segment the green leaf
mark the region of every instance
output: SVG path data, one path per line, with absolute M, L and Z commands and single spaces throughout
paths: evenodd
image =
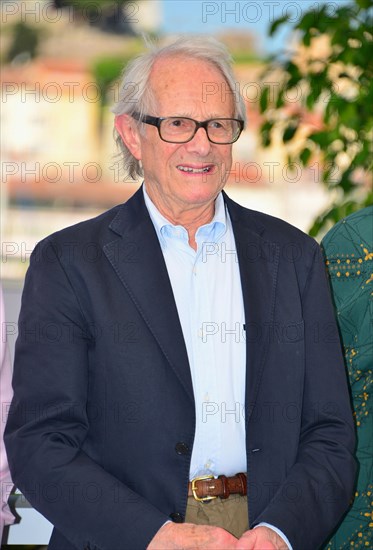
M 264 147 L 267 147 L 271 145 L 271 134 L 273 127 L 273 123 L 268 121 L 262 125 L 261 130 L 261 134 L 262 142 Z
M 291 124 L 293 125 L 289 125 L 284 131 L 283 136 L 283 142 L 286 143 L 292 140 L 299 126 Z
M 354 160 L 353 159 L 353 164 L 356 166 L 368 166 L 371 160 L 371 156 L 370 152 L 367 148 L 363 148 L 356 156 Z
M 287 83 L 287 88 L 288 90 L 298 85 L 299 83 L 303 78 L 303 77 L 299 70 L 298 66 L 291 61 L 290 61 L 286 64 L 285 69 L 290 77 Z
M 305 148 L 300 154 L 299 156 L 303 166 L 307 166 L 312 154 L 311 150 L 309 148 Z
M 339 185 L 343 190 L 346 194 L 354 188 L 354 185 L 351 179 L 351 170 L 349 169 L 345 171 L 340 180 Z
M 318 34 L 323 34 L 329 32 L 331 32 L 333 28 L 336 24 L 337 20 L 332 17 L 328 16 L 325 12 L 318 19 L 317 27 L 315 24 L 315 28 L 317 28 Z
M 308 139 L 312 141 L 318 145 L 323 149 L 324 148 L 328 145 L 330 140 L 330 136 L 329 132 L 323 131 L 319 131 L 321 132 L 316 132 L 308 137 Z
M 325 114 L 324 119 L 326 123 L 329 123 L 330 119 L 334 116 L 339 116 L 340 108 L 341 108 L 341 104 L 344 100 L 337 95 L 333 92 L 332 92 L 329 97 L 325 111 Z
M 284 98 L 284 89 L 281 89 L 278 95 L 276 102 L 276 109 L 279 109 L 283 107 L 285 103 Z
M 359 128 L 359 123 L 358 119 L 356 115 L 356 104 L 351 102 L 346 101 L 345 107 L 344 108 L 342 112 L 340 112 L 340 122 L 348 127 L 354 128 L 354 129 L 358 130 Z
M 320 13 L 313 10 L 312 11 L 306 12 L 299 22 L 295 27 L 297 29 L 305 31 L 309 31 L 312 28 L 314 28 L 318 26 L 319 16 L 320 18 Z
M 260 98 L 260 113 L 264 113 L 266 110 L 268 106 L 269 91 L 270 91 L 269 87 L 267 86 L 266 85 L 262 92 Z
M 307 96 L 306 101 L 306 105 L 308 110 L 310 111 L 313 109 L 315 102 L 316 104 L 317 99 L 320 94 L 315 94 L 317 93 L 313 91 Z
M 345 29 L 341 28 L 338 28 L 331 32 L 331 45 L 334 46 L 339 46 L 346 47 L 349 38 L 348 34 Z
M 357 5 L 361 8 L 364 9 L 368 9 L 373 6 L 373 4 L 372 0 L 356 0 Z
M 302 78 L 302 76 L 297 65 L 293 62 L 292 61 L 288 61 L 285 66 L 285 70 L 289 73 L 291 77 L 298 79 Z
M 268 32 L 269 32 L 269 36 L 273 36 L 273 35 L 281 25 L 287 21 L 288 21 L 289 17 L 289 15 L 287 14 L 275 20 L 271 25 Z
M 309 30 L 307 30 L 304 35 L 302 41 L 304 46 L 309 47 L 311 43 L 311 34 Z

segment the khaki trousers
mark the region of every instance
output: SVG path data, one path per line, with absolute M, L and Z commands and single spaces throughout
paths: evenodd
M 186 511 L 185 522 L 203 525 L 208 525 L 220 527 L 231 533 L 233 535 L 238 538 L 249 528 L 247 498 L 247 496 L 232 495 L 227 499 L 217 498 L 206 503 L 196 501 L 193 496 L 188 497 L 187 509 Z

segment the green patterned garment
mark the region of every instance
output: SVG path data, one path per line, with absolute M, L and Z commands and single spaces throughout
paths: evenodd
M 345 218 L 329 231 L 322 242 L 340 330 L 351 389 L 358 441 L 357 456 L 360 466 L 354 502 L 351 508 L 325 548 L 329 550 L 364 549 L 373 549 L 373 420 L 372 372 L 373 368 L 373 205 Z

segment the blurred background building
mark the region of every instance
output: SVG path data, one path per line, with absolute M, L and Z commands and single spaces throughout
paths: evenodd
M 235 146 L 233 165 L 228 184 L 230 194 L 243 204 L 284 218 L 305 230 L 327 198 L 319 180 L 319 169 L 292 171 L 287 163 L 287 150 L 279 141 L 266 150 L 261 147 L 259 133 L 261 118 L 258 111 L 260 73 L 263 69 L 265 30 L 271 14 L 263 12 L 258 2 L 256 12 L 236 8 L 239 3 L 226 3 L 225 12 L 214 13 L 222 4 L 211 2 L 193 2 L 191 6 L 199 25 L 180 17 L 180 10 L 186 10 L 182 3 L 169 1 L 112 2 L 108 1 L 63 0 L 13 1 L 3 0 L 1 4 L 3 30 L 1 36 L 2 66 L 1 113 L 2 203 L 1 227 L 2 241 L 2 277 L 6 280 L 22 280 L 27 269 L 29 253 L 39 240 L 54 230 L 91 216 L 129 198 L 140 182 L 124 181 L 112 138 L 113 118 L 110 112 L 110 105 L 117 95 L 119 71 L 131 57 L 143 49 L 142 33 L 161 40 L 180 30 L 204 32 L 211 24 L 219 38 L 228 45 L 236 59 L 237 85 L 246 99 L 249 123 L 247 129 Z M 259 17 L 261 32 L 259 36 L 253 33 Z

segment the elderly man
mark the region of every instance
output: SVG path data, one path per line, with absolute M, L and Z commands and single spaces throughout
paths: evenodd
M 354 480 L 354 433 L 345 374 L 322 261 L 316 242 L 280 220 L 240 207 L 222 192 L 232 161 L 232 146 L 244 128 L 245 112 L 242 100 L 234 96 L 235 85 L 225 48 L 212 39 L 183 39 L 139 57 L 126 71 L 116 112 L 115 126 L 128 172 L 145 176 L 142 188 L 127 202 L 96 218 L 57 233 L 42 241 L 34 251 L 25 283 L 14 378 L 15 395 L 9 417 L 6 440 L 15 483 L 55 527 L 50 544 L 50 550 L 96 548 L 100 550 L 190 548 L 293 549 L 312 550 L 320 546 L 348 507 Z

